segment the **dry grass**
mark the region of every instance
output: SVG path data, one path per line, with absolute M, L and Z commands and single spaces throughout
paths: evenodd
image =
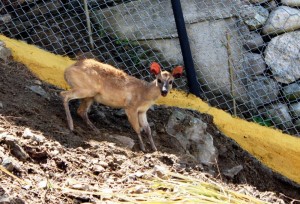
M 163 176 L 158 177 L 152 170 L 136 178 L 142 181 L 142 184 L 121 190 L 115 191 L 112 189 L 103 189 L 81 190 L 65 187 L 63 185 L 50 180 L 47 181 L 47 185 L 43 188 L 47 191 L 55 191 L 60 194 L 67 194 L 71 193 L 76 195 L 87 195 L 100 196 L 102 201 L 138 203 L 147 203 L 151 204 L 160 203 L 193 203 L 214 204 L 218 203 L 227 204 L 247 204 L 251 203 L 256 204 L 263 204 L 268 203 L 251 196 L 229 190 L 211 180 L 208 183 L 203 181 L 176 173 L 174 173 L 167 171 L 163 172 Z M 0 170 L 14 179 L 21 185 L 27 184 L 26 182 L 9 172 L 4 168 L 0 166 Z M 38 189 L 38 186 L 32 188 Z

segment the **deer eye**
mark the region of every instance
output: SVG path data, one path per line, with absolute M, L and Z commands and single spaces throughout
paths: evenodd
M 169 84 L 172 84 L 174 82 L 171 80 L 170 79 Z
M 162 83 L 163 82 L 159 79 L 157 79 L 158 83 Z

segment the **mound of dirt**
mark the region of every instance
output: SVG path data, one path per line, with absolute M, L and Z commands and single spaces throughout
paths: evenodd
M 154 140 L 159 151 L 147 154 L 140 152 L 136 135 L 130 126 L 125 114 L 121 111 L 94 104 L 90 114 L 91 121 L 99 128 L 100 133 L 95 133 L 76 115 L 77 101 L 71 102 L 70 105 L 74 121 L 75 129 L 74 133 L 68 130 L 65 114 L 61 100 L 58 94 L 61 90 L 38 80 L 21 64 L 13 62 L 0 65 L 0 161 L 5 168 L 28 183 L 20 186 L 16 178 L 2 176 L 0 183 L 0 197 L 6 195 L 11 198 L 23 201 L 27 203 L 63 203 L 100 202 L 101 198 L 95 195 L 79 196 L 74 193 L 64 193 L 60 191 L 31 188 L 36 185 L 42 187 L 47 184 L 47 179 L 51 179 L 65 186 L 71 186 L 75 189 L 85 190 L 99 187 L 103 188 L 108 187 L 116 192 L 121 189 L 143 184 L 134 181 L 130 175 L 158 166 L 165 166 L 171 171 L 203 179 L 209 178 L 228 188 L 248 194 L 272 203 L 295 202 L 300 199 L 300 187 L 270 170 L 242 149 L 233 141 L 219 132 L 213 123 L 211 116 L 188 110 L 183 110 L 206 122 L 208 126 L 208 132 L 213 136 L 215 145 L 219 151 L 219 155 L 215 163 L 210 166 L 202 165 L 188 158 L 178 143 L 171 136 L 166 133 L 165 127 L 168 120 L 175 108 L 156 106 L 148 111 L 148 119 L 155 134 Z M 136 143 L 132 150 L 127 149 L 116 139 L 116 135 L 132 138 Z M 244 168 L 235 176 L 229 176 L 223 173 L 239 165 Z M 146 143 L 146 148 L 150 150 L 150 144 Z M 143 142 L 148 142 L 146 137 Z

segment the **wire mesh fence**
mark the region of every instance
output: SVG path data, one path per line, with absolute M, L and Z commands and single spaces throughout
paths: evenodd
M 300 30 L 300 1 L 252 0 L 186 0 L 181 1 L 198 79 L 202 89 L 201 98 L 213 105 L 245 119 L 259 123 L 266 126 L 273 126 L 291 134 L 300 135 Z M 75 59 L 86 58 L 94 58 L 122 69 L 128 73 L 142 79 L 149 80 L 153 79 L 148 69 L 150 63 L 157 60 L 166 70 L 183 63 L 181 52 L 170 0 L 65 0 L 61 1 L 55 0 L 15 0 L 13 1 L 1 1 L 0 10 L 1 14 L 0 19 L 1 33 L 9 37 L 22 40 L 40 47 L 56 54 L 65 55 Z M 184 77 L 176 80 L 176 87 L 187 91 L 187 82 Z

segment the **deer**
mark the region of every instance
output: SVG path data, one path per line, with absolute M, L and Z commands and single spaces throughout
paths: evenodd
M 150 72 L 154 74 L 155 78 L 152 82 L 148 82 L 127 74 L 123 71 L 112 66 L 92 59 L 82 59 L 65 69 L 64 74 L 65 80 L 71 88 L 68 90 L 60 92 L 63 102 L 69 128 L 72 132 L 74 130 L 74 126 L 69 107 L 69 101 L 76 99 L 80 99 L 80 104 L 77 110 L 77 113 L 85 122 L 89 126 L 94 130 L 98 132 L 98 130 L 93 123 L 89 120 L 88 115 L 91 105 L 95 102 L 114 108 L 119 108 L 124 109 L 128 119 L 131 125 L 138 137 L 140 148 L 144 153 L 146 150 L 141 135 L 142 131 L 145 132 L 149 140 L 153 151 L 158 151 L 153 140 L 151 129 L 147 120 L 147 111 L 155 102 L 160 96 L 166 97 L 172 88 L 174 80 L 182 75 L 183 71 L 183 66 L 176 66 L 171 73 L 167 71 L 162 71 L 159 63 L 155 62 L 151 63 L 150 68 Z

